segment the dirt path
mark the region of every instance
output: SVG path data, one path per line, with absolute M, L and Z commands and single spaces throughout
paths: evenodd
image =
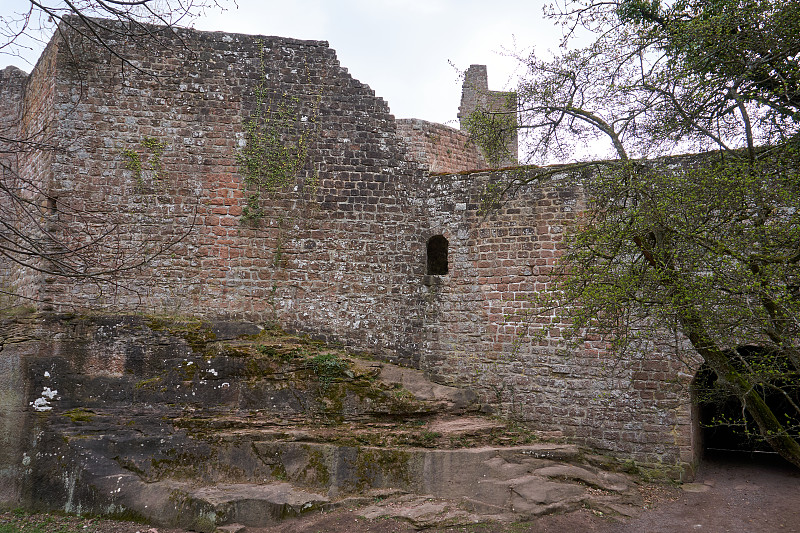
M 684 492 L 678 500 L 663 504 L 623 524 L 609 525 L 595 529 L 599 533 L 659 533 L 691 531 L 721 533 L 772 533 L 777 532 L 800 533 L 800 472 L 785 463 L 769 458 L 744 462 L 739 458 L 718 457 L 702 464 L 694 484 L 684 485 Z
M 601 522 L 595 519 L 587 522 L 585 530 L 600 533 L 670 533 L 694 531 L 708 533 L 800 533 L 800 471 L 782 460 L 772 457 L 720 456 L 706 460 L 700 467 L 694 484 L 685 484 L 675 496 L 664 498 L 649 510 L 637 517 L 620 523 Z M 555 528 L 531 529 L 529 531 L 569 531 L 571 527 L 581 528 L 581 522 L 570 523 L 569 517 L 552 517 L 567 519 Z

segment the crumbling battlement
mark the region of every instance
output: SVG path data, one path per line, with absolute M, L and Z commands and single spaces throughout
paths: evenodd
M 394 119 L 386 103 L 342 68 L 326 42 L 184 30 L 177 35 L 165 34 L 158 50 L 132 43 L 123 51 L 133 64 L 122 68 L 117 58 L 66 30 L 54 38 L 25 84 L 23 101 L 20 82 L 0 85 L 0 94 L 16 94 L 23 104 L 21 128 L 32 135 L 47 132 L 48 145 L 16 154 L 20 177 L 40 183 L 27 191 L 54 243 L 90 242 L 91 257 L 119 267 L 101 281 L 39 274 L 32 269 L 10 268 L 9 285 L 44 311 L 138 312 L 271 322 L 389 360 L 425 369 L 442 381 L 471 386 L 498 412 L 594 447 L 649 463 L 689 464 L 697 452 L 687 381 L 671 381 L 681 363 L 660 347 L 618 364 L 602 344 L 566 350 L 555 322 L 545 339 L 525 336 L 536 313 L 529 296 L 552 289 L 551 270 L 577 213 L 585 206 L 584 191 L 556 179 L 522 188 L 500 205 L 495 195 L 506 175 L 501 172 L 431 175 L 420 163 L 452 170 L 484 167 L 472 147 L 455 157 L 464 135 L 442 125 Z M 425 159 L 408 131 L 418 131 L 429 138 Z M 3 98 L 4 114 L 16 105 Z

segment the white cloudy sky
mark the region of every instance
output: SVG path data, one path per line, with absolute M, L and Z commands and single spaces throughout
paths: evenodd
M 237 0 L 238 10 L 232 0 L 227 0 L 228 11 L 211 10 L 193 23 L 197 29 L 290 37 L 302 39 L 327 40 L 337 52 L 340 62 L 354 77 L 367 84 L 381 97 L 387 100 L 393 113 L 399 118 L 413 117 L 454 125 L 460 98 L 459 71 L 474 63 L 488 65 L 490 89 L 512 88 L 515 74 L 520 74 L 519 63 L 506 52 L 523 51 L 535 47 L 539 56 L 545 56 L 547 51 L 557 49 L 562 30 L 542 15 L 542 0 Z M 0 0 L 0 17 L 7 17 L 15 11 L 28 10 L 29 0 Z M 12 63 L 29 72 L 31 66 L 19 59 L 0 55 L 0 67 Z M 39 49 L 28 53 L 29 60 L 35 62 Z

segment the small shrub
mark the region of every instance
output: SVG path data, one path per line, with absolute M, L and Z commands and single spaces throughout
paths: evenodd
M 346 375 L 347 363 L 341 359 L 334 353 L 324 353 L 316 356 L 309 361 L 309 363 L 320 384 L 323 388 L 327 388 L 335 379 L 340 378 Z

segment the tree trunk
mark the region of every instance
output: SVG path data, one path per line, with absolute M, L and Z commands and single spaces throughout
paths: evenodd
M 755 389 L 750 388 L 742 399 L 744 405 L 748 413 L 752 416 L 759 428 L 761 434 L 771 447 L 785 459 L 800 468 L 800 444 L 788 434 L 762 398 Z
M 726 381 L 732 385 L 747 411 L 753 418 L 759 429 L 761 435 L 772 448 L 785 459 L 800 468 L 800 443 L 791 437 L 761 396 L 755 389 L 731 364 L 728 358 L 723 351 L 719 349 L 713 341 L 706 333 L 698 312 L 692 308 L 688 308 L 678 314 L 683 331 L 687 336 L 695 349 L 716 374 L 718 378 Z

